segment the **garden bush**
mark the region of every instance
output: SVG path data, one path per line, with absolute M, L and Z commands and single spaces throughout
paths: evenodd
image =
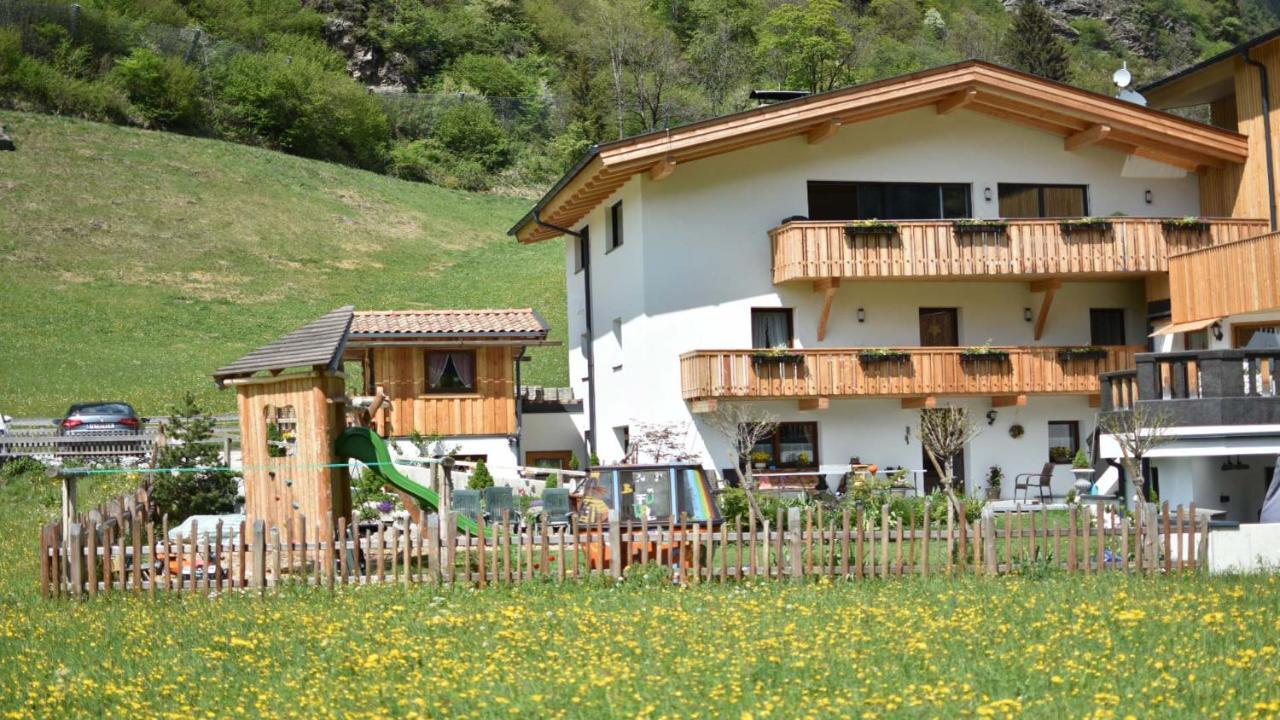
M 124 92 L 148 125 L 169 129 L 192 131 L 198 128 L 203 116 L 199 75 L 195 69 L 177 58 L 162 56 L 147 48 L 139 48 L 117 62 L 111 73 L 111 80 Z
M 157 473 L 152 482 L 151 499 L 159 515 L 168 515 L 170 522 L 176 524 L 192 515 L 229 513 L 235 510 L 238 503 L 236 475 L 232 472 L 219 469 L 223 464 L 219 444 L 213 441 L 214 418 L 201 409 L 191 393 L 187 393 L 181 404 L 172 408 L 167 433 L 170 443 L 156 453 L 157 467 L 183 469 L 169 473 Z
M 490 189 L 492 176 L 480 163 L 455 155 L 433 140 L 418 140 L 394 145 L 389 154 L 388 173 L 403 179 L 426 182 L 450 188 L 477 191 Z
M 449 72 L 453 78 L 466 84 L 485 96 L 492 97 L 518 98 L 528 96 L 532 91 L 532 86 L 529 80 L 521 74 L 519 70 L 504 58 L 490 55 L 468 54 L 455 61 Z
M 476 463 L 472 471 L 467 484 L 467 489 L 479 490 L 494 487 L 494 479 L 489 471 L 485 462 L 481 460 Z

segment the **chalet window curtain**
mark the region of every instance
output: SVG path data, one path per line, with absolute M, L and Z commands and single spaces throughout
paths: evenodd
M 790 347 L 792 339 L 789 317 L 785 311 L 753 312 L 752 322 L 753 348 L 783 348 Z
M 474 387 L 474 357 L 471 353 L 465 352 L 449 353 L 449 355 L 458 378 L 462 386 L 469 388 Z
M 428 388 L 438 388 L 443 377 L 449 362 L 451 353 L 429 353 L 427 362 L 428 368 Z

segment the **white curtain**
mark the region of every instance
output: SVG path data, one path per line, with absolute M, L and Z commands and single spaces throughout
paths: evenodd
M 474 357 L 471 353 L 465 352 L 449 353 L 458 378 L 462 385 L 467 388 L 472 388 L 474 380 Z
M 791 339 L 789 317 L 786 312 L 755 312 L 753 316 L 753 347 L 758 348 L 779 348 L 790 347 Z
M 438 388 L 441 380 L 447 367 L 450 357 L 450 353 L 428 353 L 428 388 Z

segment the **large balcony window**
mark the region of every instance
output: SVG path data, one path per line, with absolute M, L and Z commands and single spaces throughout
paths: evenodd
M 1000 216 L 1007 218 L 1058 218 L 1079 217 L 1088 216 L 1087 190 L 1085 185 L 1044 185 L 999 183 L 998 190 Z
M 752 332 L 752 347 L 759 349 L 791 348 L 793 344 L 793 314 L 791 308 L 755 308 L 751 310 Z
M 959 183 L 902 183 L 811 181 L 808 184 L 809 219 L 817 220 L 882 219 L 945 219 L 970 217 L 970 185 Z

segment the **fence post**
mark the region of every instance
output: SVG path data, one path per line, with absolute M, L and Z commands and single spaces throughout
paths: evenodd
M 265 520 L 254 520 L 251 552 L 254 565 L 253 570 L 253 581 L 254 587 L 258 588 L 261 594 L 265 594 L 266 554 L 266 539 Z
M 788 528 L 790 535 L 790 544 L 791 558 L 790 573 L 792 582 L 799 582 L 803 580 L 802 526 L 800 508 L 792 507 L 787 510 Z
M 70 34 L 73 39 L 77 39 L 79 18 L 81 11 L 81 6 L 77 3 L 70 5 Z
M 994 510 L 988 506 L 983 509 L 981 519 L 981 533 L 987 573 L 993 576 L 998 575 L 998 566 L 996 532 Z
M 202 36 L 202 31 L 199 27 L 194 29 L 192 42 L 184 56 L 184 62 L 190 63 L 194 54 L 200 43 Z M 230 465 L 230 438 L 226 438 L 227 457 L 227 464 Z
M 610 553 L 610 569 L 612 577 L 616 580 L 622 579 L 622 551 L 620 527 L 619 512 L 615 509 L 610 509 L 609 514 L 608 538 Z M 681 564 L 686 560 L 681 552 Z M 695 547 L 694 552 L 698 551 Z
M 84 529 L 82 525 L 73 522 L 68 524 L 67 534 L 69 538 L 68 549 L 69 577 L 72 597 L 78 600 L 82 598 L 84 587 L 83 579 L 84 556 Z

